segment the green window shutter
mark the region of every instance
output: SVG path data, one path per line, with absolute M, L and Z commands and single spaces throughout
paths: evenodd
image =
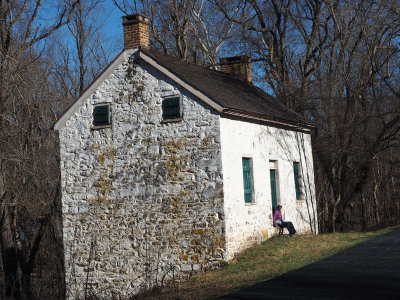
M 182 116 L 181 102 L 181 98 L 179 97 L 176 97 L 172 98 L 168 98 L 164 99 L 162 103 L 163 115 L 163 119 L 174 119 L 181 118 Z
M 245 202 L 247 203 L 252 202 L 253 199 L 252 198 L 253 191 L 252 190 L 252 183 L 251 164 L 251 159 L 249 158 L 242 158 L 243 173 L 244 189 L 244 194 Z
M 110 108 L 109 104 L 105 104 L 107 105 L 98 105 L 94 107 L 93 112 L 93 125 L 96 126 L 110 125 Z
M 294 176 L 295 184 L 296 198 L 298 201 L 301 197 L 300 184 L 299 167 L 299 163 L 298 162 L 294 162 L 293 167 L 294 165 Z
M 273 210 L 276 210 L 277 208 L 277 202 L 276 185 L 276 171 L 274 170 L 270 170 L 270 176 L 271 192 L 272 204 Z

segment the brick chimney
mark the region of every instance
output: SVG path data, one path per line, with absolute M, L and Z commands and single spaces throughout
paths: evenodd
M 220 58 L 220 70 L 225 73 L 230 74 L 240 79 L 249 83 L 252 83 L 251 58 L 247 56 L 234 56 L 236 57 L 232 57 Z
M 123 21 L 122 26 L 123 24 L 124 38 L 124 50 L 131 49 L 135 49 L 140 47 L 145 48 L 149 48 L 149 23 L 148 18 L 144 16 L 139 14 L 123 16 Z

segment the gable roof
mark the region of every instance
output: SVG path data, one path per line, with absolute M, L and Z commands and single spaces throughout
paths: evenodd
M 216 104 L 221 107 L 224 114 L 241 116 L 253 119 L 269 121 L 275 123 L 297 126 L 304 128 L 313 128 L 314 126 L 303 117 L 290 109 L 273 97 L 254 85 L 222 72 L 205 68 L 185 61 L 168 54 L 163 53 L 155 50 L 145 49 L 141 49 L 140 57 L 143 58 L 146 56 L 158 64 L 162 66 L 175 76 L 202 93 Z
M 139 50 L 139 58 L 148 63 L 222 114 L 227 115 L 268 122 L 281 125 L 285 125 L 309 129 L 315 127 L 300 115 L 291 110 L 276 99 L 259 88 L 225 73 L 205 68 L 185 61 L 168 54 L 153 50 L 143 48 Z M 94 92 L 124 60 L 126 51 L 123 51 L 92 83 L 82 94 L 65 112 L 57 121 L 54 126 L 54 130 L 59 130 L 65 125 L 68 120 L 87 100 Z

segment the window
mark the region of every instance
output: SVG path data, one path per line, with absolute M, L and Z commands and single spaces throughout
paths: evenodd
M 182 104 L 181 97 L 179 96 L 175 96 L 173 97 L 165 98 L 162 103 L 163 116 L 163 120 L 172 120 L 181 119 L 182 117 Z
M 300 171 L 300 165 L 298 162 L 294 162 L 293 164 L 294 170 L 295 192 L 296 190 L 296 199 L 299 200 L 304 198 L 304 194 L 302 192 L 301 180 Z
M 245 203 L 249 203 L 253 202 L 253 193 L 252 174 L 252 167 L 251 158 L 242 158 L 243 173 L 244 191 L 244 197 Z
M 100 105 L 95 105 L 93 111 L 93 126 L 97 127 L 111 125 L 110 110 L 110 104 L 98 104 Z

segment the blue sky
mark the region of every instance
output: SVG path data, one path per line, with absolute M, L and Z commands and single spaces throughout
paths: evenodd
M 107 19 L 105 21 L 104 28 L 105 32 L 111 36 L 118 36 L 122 39 L 123 34 L 122 33 L 122 17 L 124 14 L 113 4 L 111 0 L 105 0 L 104 3 L 105 13 L 109 15 Z
M 122 16 L 125 14 L 119 10 L 113 3 L 112 0 L 103 0 L 98 7 L 98 16 L 99 20 L 97 20 L 102 27 L 101 29 L 103 37 L 103 44 L 106 48 L 111 50 L 110 55 L 109 60 L 111 60 L 119 54 L 123 47 L 123 37 Z M 268 91 L 268 88 L 260 82 L 255 81 L 254 84 Z M 253 66 L 255 72 L 258 67 L 259 69 L 259 64 L 252 63 L 252 68 Z M 232 53 L 232 56 L 240 54 L 241 53 Z M 62 38 L 66 39 L 66 35 Z M 273 91 L 269 91 L 270 93 Z

